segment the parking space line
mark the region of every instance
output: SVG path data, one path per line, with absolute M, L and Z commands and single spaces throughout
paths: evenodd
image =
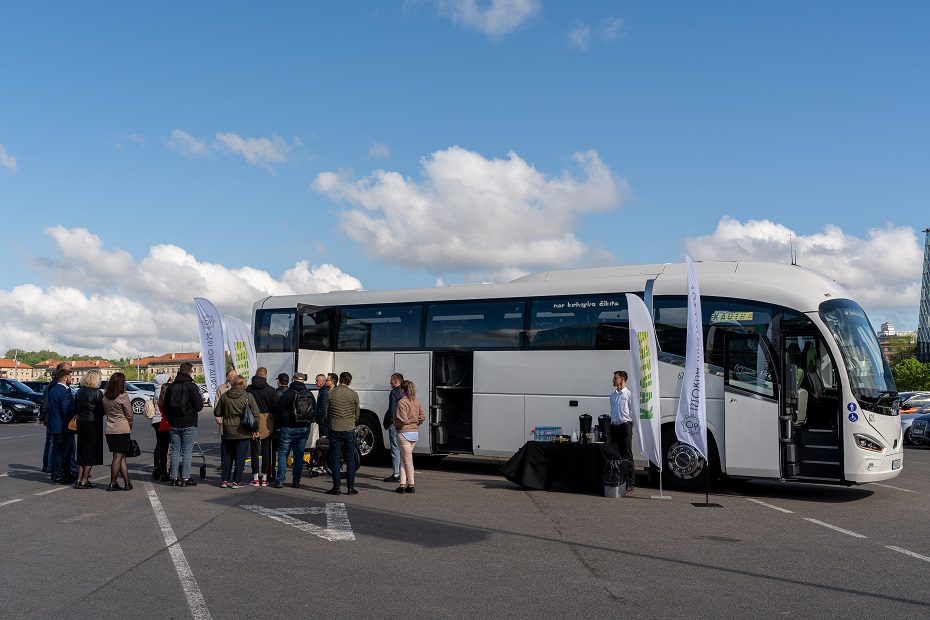
M 37 433 L 33 434 L 28 434 L 15 436 L 1 437 L 0 436 L 0 440 L 28 437 L 35 436 L 43 435 L 45 433 Z
M 753 498 L 744 498 L 749 501 L 771 509 L 784 513 L 789 514 L 793 514 L 793 511 L 770 504 L 761 501 Z
M 0 507 L 15 503 L 22 501 L 24 500 L 20 499 L 12 499 L 14 500 L 9 500 L 2 502 L 0 502 Z
M 872 483 L 874 485 L 892 489 L 910 493 L 919 493 L 916 491 L 912 490 L 894 486 L 880 483 Z
M 804 518 L 804 520 L 808 521 L 847 535 L 857 538 L 864 539 L 868 538 L 867 536 L 848 530 L 835 526 L 831 524 L 820 521 L 816 519 L 808 518 Z
M 892 550 L 903 554 L 926 562 L 930 562 L 930 557 L 925 556 L 896 546 L 887 546 L 885 547 Z
M 146 491 L 165 541 L 168 550 L 187 600 L 192 617 L 196 620 L 212 620 L 212 616 L 209 611 L 189 564 L 157 495 L 153 485 L 147 481 L 143 481 L 143 485 Z

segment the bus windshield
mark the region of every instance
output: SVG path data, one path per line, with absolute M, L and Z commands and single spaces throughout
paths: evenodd
M 820 316 L 831 332 L 843 356 L 852 391 L 857 399 L 872 406 L 891 407 L 891 403 L 887 401 L 896 399 L 895 385 L 890 368 L 880 346 L 876 335 L 865 313 L 859 305 L 849 300 L 836 300 L 822 303 L 820 307 Z

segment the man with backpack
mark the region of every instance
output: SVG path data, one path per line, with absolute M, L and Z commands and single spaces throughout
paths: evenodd
M 303 456 L 315 415 L 315 400 L 313 394 L 306 387 L 306 375 L 302 373 L 295 373 L 291 383 L 274 406 L 275 427 L 279 429 L 278 448 L 277 453 L 278 465 L 274 488 L 282 488 L 286 475 L 288 454 L 293 452 L 292 488 L 299 488 L 304 463 Z

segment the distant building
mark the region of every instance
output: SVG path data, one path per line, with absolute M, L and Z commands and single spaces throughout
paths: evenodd
M 41 373 L 28 364 L 18 360 L 0 358 L 0 377 L 14 379 L 20 381 L 32 380 L 40 376 Z
M 930 362 L 930 228 L 924 230 L 925 236 L 925 248 L 923 265 L 921 293 L 919 309 L 919 320 L 917 336 L 917 351 L 918 359 L 923 362 Z
M 881 325 L 880 331 L 877 334 L 880 345 L 887 359 L 891 360 L 892 356 L 893 346 L 895 342 L 900 342 L 905 339 L 909 343 L 913 344 L 916 339 L 916 332 L 910 331 L 899 331 L 890 322 L 886 322 Z
M 79 383 L 89 370 L 95 369 L 100 371 L 103 380 L 108 380 L 114 373 L 119 371 L 119 368 L 106 360 L 85 360 L 81 361 L 59 360 L 48 359 L 38 363 L 33 367 L 35 371 L 37 379 L 48 380 L 51 376 L 58 364 L 62 361 L 69 361 L 72 373 L 71 378 L 71 384 Z
M 167 353 L 160 356 L 153 356 L 130 360 L 130 366 L 138 367 L 140 372 L 140 376 L 154 377 L 159 374 L 165 374 L 171 376 L 175 375 L 179 370 L 181 363 L 188 362 L 193 365 L 192 375 L 203 375 L 204 371 L 199 352 L 177 352 L 173 353 Z

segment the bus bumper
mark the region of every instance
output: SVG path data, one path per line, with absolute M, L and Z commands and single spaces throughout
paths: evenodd
M 851 474 L 847 475 L 847 481 L 860 484 L 891 479 L 897 477 L 903 469 L 903 451 L 898 451 L 889 454 L 881 455 L 877 455 L 873 458 L 869 457 L 862 459 L 859 470 Z

